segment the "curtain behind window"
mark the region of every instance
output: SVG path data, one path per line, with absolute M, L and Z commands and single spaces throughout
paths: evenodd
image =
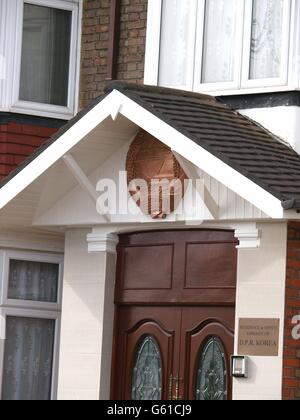
M 234 80 L 235 57 L 235 53 L 234 49 L 237 37 L 242 35 L 237 33 L 236 29 L 237 17 L 237 7 L 236 0 L 206 0 L 205 5 L 204 42 L 203 40 L 202 83 L 230 82 Z
M 279 77 L 281 72 L 281 59 L 283 32 L 283 16 L 284 4 L 283 0 L 253 0 L 253 6 L 252 29 L 250 67 L 250 79 L 273 78 Z
M 47 104 L 67 106 L 68 100 L 68 85 L 69 71 L 71 30 L 72 12 L 63 10 L 34 5 L 25 3 L 24 8 L 23 30 L 22 53 L 20 85 L 20 90 L 19 99 L 22 100 Z
M 59 266 L 58 264 L 47 263 L 17 260 L 10 260 L 9 273 L 8 296 L 9 299 L 34 301 L 56 303 L 58 296 L 58 288 Z
M 160 52 L 159 84 L 167 86 L 187 86 L 191 77 L 190 72 L 193 72 L 190 61 L 194 54 L 194 48 L 196 25 L 196 0 L 163 0 L 162 7 L 161 39 Z
M 53 356 L 55 328 L 55 320 L 50 320 L 15 317 L 7 317 L 6 328 L 6 335 L 4 361 L 2 389 L 2 400 L 47 400 L 51 399 L 51 388 Z

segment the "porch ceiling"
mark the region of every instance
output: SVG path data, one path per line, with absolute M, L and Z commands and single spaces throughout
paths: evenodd
M 65 196 L 76 187 L 78 183 L 67 167 L 63 160 L 59 159 L 39 177 L 19 194 L 2 209 L 0 213 L 0 226 L 10 227 L 21 226 L 31 226 L 34 219 L 38 213 L 43 213 Z M 121 116 L 114 122 L 110 117 L 86 135 L 81 142 L 76 145 L 71 151 L 73 156 L 87 176 L 100 166 L 112 155 L 132 138 L 136 133 L 138 128 L 133 123 Z

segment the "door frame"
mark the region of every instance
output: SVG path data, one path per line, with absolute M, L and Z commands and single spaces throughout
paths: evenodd
M 118 389 L 115 370 L 117 365 L 116 361 L 118 360 L 117 347 L 119 333 L 118 328 L 118 315 L 119 309 L 123 307 L 143 306 L 139 304 L 126 304 L 115 301 L 114 327 L 112 359 L 111 380 L 111 389 L 110 394 L 112 399 L 117 396 L 116 391 Z M 201 232 L 205 231 L 216 232 L 221 232 L 223 231 L 232 233 L 234 238 L 234 230 L 227 228 L 218 228 L 220 229 L 203 227 L 202 229 L 177 229 L 179 228 L 156 230 L 158 229 L 151 229 L 147 231 L 140 232 L 138 231 L 129 232 L 124 235 L 128 236 L 140 233 L 143 234 L 159 232 L 157 233 L 165 232 L 169 233 L 182 232 Z M 118 260 L 116 270 L 117 281 L 115 286 L 117 295 L 118 282 L 122 281 L 121 278 L 122 277 L 120 260 L 120 255 L 118 252 Z M 228 302 L 215 304 L 212 306 L 219 306 L 236 307 L 236 300 L 233 304 Z M 232 399 L 232 380 L 229 380 L 228 387 L 229 398 Z M 226 358 L 228 374 L 230 372 L 230 368 L 229 353 Z M 156 301 L 152 304 L 148 302 L 145 306 L 167 306 L 164 304 L 158 305 Z M 181 307 L 185 306 L 181 302 L 173 303 L 173 306 Z M 204 303 L 197 305 L 195 304 L 189 305 L 195 307 L 203 307 Z M 226 329 L 231 332 L 233 336 L 233 342 L 234 340 L 234 331 L 228 328 Z M 237 267 L 238 253 L 236 259 L 236 269 Z M 238 241 L 236 238 L 235 241 L 236 245 L 238 245 Z M 237 280 L 237 272 L 236 274 L 236 282 Z M 223 325 L 225 329 L 227 327 Z M 194 378 L 192 382 L 194 383 Z

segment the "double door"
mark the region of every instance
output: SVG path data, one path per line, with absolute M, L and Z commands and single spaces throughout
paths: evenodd
M 176 231 L 141 233 L 121 236 L 118 251 L 118 263 L 116 293 L 116 310 L 112 373 L 112 398 L 118 400 L 225 400 L 231 398 L 230 357 L 233 353 L 234 339 L 236 274 L 236 241 L 232 231 Z
M 222 307 L 218 308 L 208 307 L 123 307 L 118 310 L 118 348 L 115 363 L 115 376 L 113 395 L 115 399 L 139 400 L 226 400 L 231 398 L 230 360 L 230 356 L 233 352 L 233 345 L 234 309 L 229 307 Z

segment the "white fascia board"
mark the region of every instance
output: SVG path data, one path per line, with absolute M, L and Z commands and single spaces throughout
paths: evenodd
M 116 92 L 112 92 L 90 111 L 85 115 L 51 145 L 46 149 L 6 184 L 0 189 L 0 210 L 39 177 L 49 168 L 61 158 L 65 155 L 104 120 L 111 115 L 112 110 L 115 109 L 115 102 L 120 99 L 116 96 Z
M 275 197 L 204 149 L 169 125 L 117 90 L 116 89 L 85 115 L 65 133 L 6 184 L 0 189 L 0 210 L 46 171 L 50 167 L 65 155 L 104 120 L 115 113 L 117 107 L 122 115 L 154 136 L 196 166 L 246 200 L 260 209 L 271 218 L 283 218 L 284 213 L 280 201 Z
M 261 210 L 270 217 L 276 219 L 283 218 L 283 209 L 280 200 L 269 193 L 249 179 L 232 168 L 187 137 L 177 131 L 177 130 L 161 120 L 150 112 L 137 104 L 119 91 L 115 92 L 119 97 L 120 103 L 122 103 L 121 114 L 148 132 L 195 165 L 240 196 Z

